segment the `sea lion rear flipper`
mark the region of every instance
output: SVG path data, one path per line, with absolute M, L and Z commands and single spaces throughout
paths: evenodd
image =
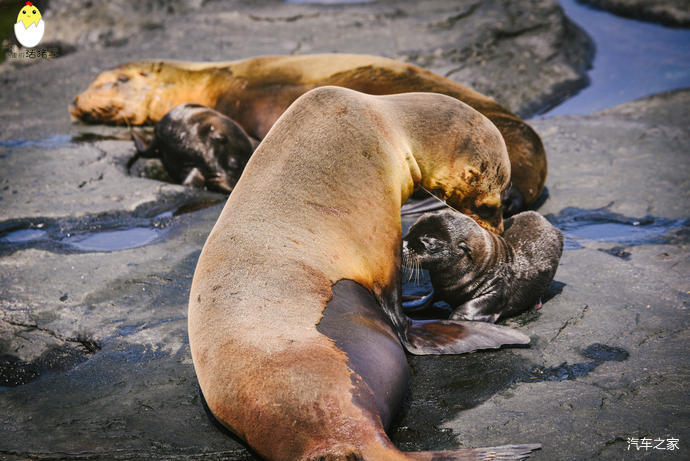
M 506 345 L 528 344 L 530 341 L 529 337 L 518 331 L 507 327 L 483 322 L 448 320 L 415 320 L 409 319 L 409 323 L 405 332 L 404 346 L 409 352 L 416 355 L 431 355 L 467 353 L 482 349 L 494 349 Z
M 541 449 L 541 444 L 522 444 L 520 445 L 506 445 L 493 447 L 471 448 L 455 450 L 451 450 L 424 452 L 410 452 L 404 453 L 412 459 L 427 460 L 431 459 L 448 460 L 486 460 L 490 459 L 495 460 L 523 460 L 529 457 L 532 451 Z

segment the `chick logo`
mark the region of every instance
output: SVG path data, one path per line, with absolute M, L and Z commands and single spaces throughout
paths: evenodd
M 17 21 L 14 26 L 15 35 L 20 44 L 28 48 L 36 47 L 43 37 L 45 29 L 45 25 L 40 12 L 37 7 L 33 5 L 29 0 L 18 14 Z

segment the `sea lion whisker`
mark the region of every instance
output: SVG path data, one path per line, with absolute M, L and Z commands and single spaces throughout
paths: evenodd
M 440 202 L 448 208 L 455 211 L 460 213 L 461 211 L 455 208 L 449 204 L 444 200 L 443 200 L 424 187 L 420 185 L 420 188 L 426 192 L 431 196 Z

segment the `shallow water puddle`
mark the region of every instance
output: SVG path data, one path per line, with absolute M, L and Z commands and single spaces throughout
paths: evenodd
M 545 217 L 563 232 L 566 238 L 565 249 L 569 250 L 582 248 L 580 242 L 586 241 L 613 242 L 628 246 L 633 246 L 647 244 L 657 244 L 667 242 L 674 238 L 679 230 L 687 230 L 690 226 L 690 219 L 681 219 L 677 220 L 647 216 L 639 219 L 627 217 L 611 212 L 606 208 L 590 210 L 575 208 L 565 208 L 558 216 L 549 215 Z
M 9 232 L 4 235 L 0 238 L 0 242 L 5 243 L 17 244 L 21 243 L 25 243 L 48 239 L 49 237 L 48 233 L 45 230 L 28 228 L 26 229 L 21 229 Z
M 0 147 L 13 148 L 25 148 L 29 147 L 50 148 L 62 147 L 71 141 L 71 137 L 67 135 L 52 135 L 46 138 L 35 140 L 16 138 L 5 140 L 0 140 Z
M 135 248 L 150 244 L 157 240 L 163 233 L 162 229 L 142 227 L 135 227 L 133 228 L 103 231 L 99 232 L 81 235 L 74 235 L 63 239 L 62 242 L 74 249 L 85 252 L 107 252 Z
M 218 204 L 221 200 L 205 200 L 184 204 L 174 209 L 165 211 L 152 217 L 97 217 L 72 223 L 54 219 L 36 220 L 15 223 L 10 229 L 0 234 L 0 254 L 31 248 L 38 248 L 61 253 L 88 252 L 110 252 L 137 248 L 154 243 L 164 237 L 176 222 L 178 217 L 188 213 L 202 210 Z

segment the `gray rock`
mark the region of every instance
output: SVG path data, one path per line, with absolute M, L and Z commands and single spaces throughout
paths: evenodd
M 690 27 L 690 0 L 576 0 L 581 3 L 588 4 L 594 7 L 608 11 L 620 16 L 658 23 L 672 27 Z

